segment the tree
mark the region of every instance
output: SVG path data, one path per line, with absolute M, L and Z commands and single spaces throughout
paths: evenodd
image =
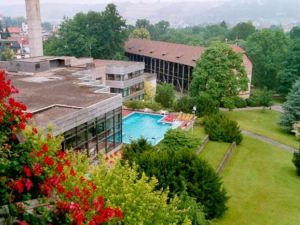
M 13 51 L 7 47 L 3 47 L 5 48 L 0 48 L 0 60 L 3 61 L 9 61 L 13 59 L 14 59 L 15 55 Z
M 147 29 L 143 28 L 137 28 L 135 29 L 130 33 L 129 38 L 134 38 L 145 39 L 149 39 L 151 38 L 150 35 L 149 31 Z
M 141 28 L 148 29 L 151 25 L 150 21 L 146 19 L 138 19 L 136 22 L 135 26 L 137 27 L 135 28 Z
M 95 12 L 91 11 L 87 13 L 78 13 L 71 19 L 65 19 L 57 35 L 44 43 L 45 54 L 50 55 L 63 55 L 81 57 L 90 57 L 106 59 L 119 59 L 123 57 L 124 53 L 123 45 L 126 39 L 126 26 L 125 21 L 119 14 L 114 4 L 108 4 L 103 12 Z
M 193 99 L 197 108 L 196 113 L 197 116 L 199 117 L 215 113 L 219 111 L 219 103 L 218 101 L 213 99 L 210 95 L 204 92 L 203 91 L 200 95 L 194 98 Z
M 156 83 L 154 86 L 150 81 L 146 81 L 145 79 L 144 84 L 144 89 L 145 93 L 144 96 L 145 100 L 153 100 L 155 96 L 156 92 Z
M 194 105 L 195 104 L 192 98 L 188 96 L 184 96 L 180 98 L 176 101 L 176 102 L 174 106 L 174 110 L 177 112 L 191 113 Z
M 300 121 L 300 80 L 298 80 L 293 86 L 290 92 L 287 97 L 287 101 L 284 103 L 282 107 L 284 112 L 281 116 L 279 124 L 285 131 L 290 132 L 292 131 L 293 127 L 293 126 L 296 122 Z
M 270 90 L 274 90 L 277 88 L 278 78 L 277 80 L 278 73 L 283 67 L 283 61 L 286 56 L 287 51 L 289 42 L 287 37 L 282 30 L 276 29 L 278 30 L 263 29 L 256 32 L 249 36 L 246 43 L 245 48 L 253 64 L 253 84 L 259 87 L 266 87 Z
M 300 121 L 299 121 L 295 123 L 294 123 L 292 132 L 296 134 L 295 135 L 298 141 L 299 139 L 300 141 Z
M 118 205 L 124 213 L 124 217 L 121 224 L 135 225 L 142 224 L 148 225 L 153 224 L 182 224 L 184 218 L 189 216 L 186 210 L 189 207 L 178 207 L 182 205 L 180 198 L 176 197 L 170 200 L 168 197 L 168 190 L 163 191 L 159 190 L 156 190 L 158 184 L 156 178 L 148 178 L 145 174 L 139 175 L 137 166 L 130 167 L 126 161 L 123 166 L 118 162 L 113 168 L 109 168 L 103 163 L 95 167 L 91 175 L 96 180 L 96 184 L 99 188 L 98 192 L 106 196 L 112 196 L 108 199 L 112 205 Z M 201 218 L 199 225 L 207 224 L 204 217 L 203 208 L 196 211 L 200 214 Z
M 228 35 L 228 38 L 231 40 L 236 40 L 241 39 L 246 40 L 248 37 L 249 36 L 255 32 L 256 30 L 255 26 L 250 21 L 248 22 L 243 22 L 239 23 L 233 27 L 230 31 Z
M 290 32 L 290 38 L 292 39 L 296 39 L 300 38 L 300 26 L 296 26 L 292 28 Z
M 155 97 L 155 101 L 159 103 L 163 106 L 169 108 L 170 108 L 173 106 L 173 102 L 175 98 L 175 93 L 174 86 L 171 84 L 162 84 L 157 86 L 157 92 Z
M 300 150 L 296 151 L 295 151 L 293 156 L 293 160 L 292 160 L 296 168 L 297 174 L 299 177 L 300 175 Z
M 190 89 L 190 93 L 192 97 L 197 97 L 201 92 L 205 92 L 209 94 L 214 99 L 220 101 L 224 97 L 232 97 L 237 96 L 239 92 L 247 90 L 248 82 L 247 75 L 243 63 L 241 55 L 235 52 L 226 44 L 217 43 L 205 51 L 201 58 L 197 61 L 196 66 L 193 71 L 193 78 Z
M 226 192 L 222 186 L 222 182 L 215 172 L 213 168 L 209 166 L 206 162 L 196 155 L 195 151 L 185 147 L 181 149 L 174 150 L 169 147 L 162 150 L 152 150 L 143 152 L 137 157 L 135 157 L 136 161 L 132 161 L 139 165 L 140 169 L 150 177 L 155 176 L 159 182 L 158 188 L 169 189 L 171 198 L 175 195 L 186 191 L 190 197 L 195 198 L 197 202 L 202 204 L 206 213 L 206 217 L 209 219 L 220 217 L 225 212 L 227 199 Z
M 300 39 L 293 41 L 288 51 L 288 53 L 283 63 L 283 68 L 278 74 L 278 80 L 279 84 L 278 87 L 278 91 L 284 96 L 286 96 L 289 92 L 292 86 L 295 82 L 297 80 L 300 78 Z
M 215 141 L 220 141 L 232 143 L 232 142 L 236 142 L 236 144 L 240 144 L 242 140 L 243 139 L 242 134 L 237 122 L 232 120 L 228 119 L 225 115 L 217 113 L 218 114 L 213 114 L 205 117 L 204 122 L 205 132 L 209 135 L 209 139 Z

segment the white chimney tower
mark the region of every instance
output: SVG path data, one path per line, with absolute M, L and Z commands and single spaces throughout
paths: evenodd
M 32 57 L 43 56 L 43 50 L 42 31 L 41 23 L 40 8 L 40 4 L 39 0 L 25 0 L 28 29 L 29 38 L 30 56 Z

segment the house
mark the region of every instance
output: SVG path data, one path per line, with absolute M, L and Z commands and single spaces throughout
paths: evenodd
M 84 151 L 91 157 L 96 156 L 97 152 L 108 153 L 117 150 L 121 147 L 122 141 L 122 96 L 119 94 L 109 93 L 109 90 L 96 81 L 87 80 L 83 79 L 84 75 L 90 71 L 90 63 L 94 60 L 89 58 L 79 59 L 72 57 L 38 57 L 11 61 L 7 64 L 0 64 L 0 67 L 7 66 L 8 76 L 12 83 L 20 92 L 14 97 L 28 106 L 28 112 L 32 112 L 33 116 L 29 123 L 42 128 L 47 128 L 49 124 L 53 126 L 53 134 L 57 135 L 61 134 L 64 138 L 62 145 L 62 149 L 78 149 Z
M 173 84 L 179 92 L 188 92 L 192 78 L 192 73 L 197 61 L 206 50 L 202 47 L 179 44 L 157 41 L 142 39 L 129 39 L 125 44 L 125 49 L 126 55 L 131 61 L 144 62 L 145 64 L 145 72 L 157 74 L 157 78 L 159 82 L 165 82 Z M 232 49 L 236 52 L 241 54 L 243 58 L 243 63 L 245 67 L 249 81 L 248 90 L 240 93 L 240 96 L 244 98 L 248 98 L 250 94 L 250 89 L 252 74 L 252 63 L 244 50 L 236 45 L 231 45 Z
M 112 60 L 94 60 L 95 68 L 97 72 L 98 76 L 96 79 L 101 79 L 104 85 L 109 86 L 112 93 L 121 93 L 123 97 L 123 101 L 130 100 L 140 100 L 144 99 L 144 83 L 146 79 L 149 80 L 150 78 L 155 79 L 156 84 L 156 74 L 145 74 L 144 72 L 145 66 L 145 62 L 118 61 Z

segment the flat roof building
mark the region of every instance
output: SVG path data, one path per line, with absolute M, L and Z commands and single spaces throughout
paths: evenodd
M 46 128 L 49 124 L 53 125 L 53 131 L 54 135 L 63 134 L 64 138 L 62 145 L 63 149 L 73 148 L 86 150 L 88 155 L 93 156 L 98 152 L 106 153 L 114 150 L 120 147 L 122 143 L 122 114 L 121 110 L 122 104 L 122 95 L 110 93 L 101 83 L 96 80 L 93 81 L 82 79 L 89 72 L 88 63 L 90 61 L 85 59 L 79 63 L 80 59 L 57 57 L 40 57 L 17 61 L 20 63 L 33 64 L 47 62 L 51 64 L 52 59 L 64 60 L 65 64 L 54 69 L 41 72 L 33 73 L 18 71 L 17 73 L 13 72 L 8 72 L 8 78 L 19 91 L 15 98 L 20 101 L 26 104 L 29 112 L 33 113 L 33 117 L 30 122 L 39 127 Z M 70 66 L 73 63 L 80 66 Z M 28 67 L 30 71 L 32 67 Z
M 172 83 L 180 92 L 188 91 L 189 89 L 192 78 L 192 73 L 197 61 L 205 51 L 205 48 L 201 47 L 157 41 L 142 39 L 129 39 L 125 44 L 125 48 L 126 56 L 133 61 L 145 62 L 145 72 L 153 73 L 157 73 L 157 79 L 162 82 Z M 248 90 L 240 93 L 240 96 L 246 98 L 250 96 L 250 87 L 252 75 L 252 64 L 245 51 L 241 48 L 235 45 L 231 45 L 231 48 L 236 52 L 242 54 L 244 64 L 249 81 Z
M 143 62 L 121 61 L 109 60 L 94 60 L 96 74 L 101 77 L 103 84 L 110 87 L 110 91 L 113 93 L 121 93 L 124 101 L 129 100 L 140 100 L 144 98 L 144 89 L 145 73 L 144 75 L 145 63 Z M 152 75 L 155 76 L 155 74 Z

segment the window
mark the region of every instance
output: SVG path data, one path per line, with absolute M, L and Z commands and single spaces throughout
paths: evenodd
M 36 64 L 35 65 L 35 70 L 41 69 L 40 68 L 40 64 L 38 63 Z

